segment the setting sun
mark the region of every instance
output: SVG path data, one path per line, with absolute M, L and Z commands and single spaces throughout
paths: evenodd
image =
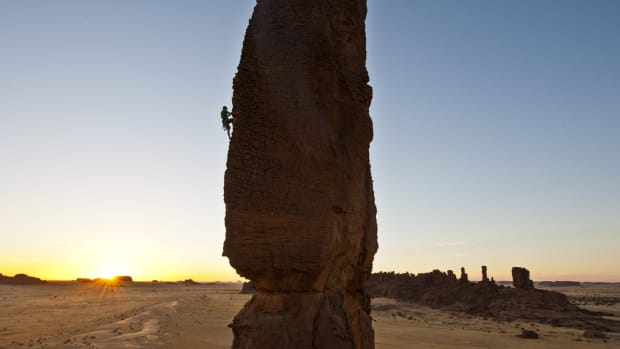
M 111 265 L 107 265 L 103 267 L 102 267 L 97 274 L 96 277 L 100 277 L 103 278 L 110 279 L 116 276 L 123 275 L 130 275 L 127 268 L 121 267 L 122 266 Z

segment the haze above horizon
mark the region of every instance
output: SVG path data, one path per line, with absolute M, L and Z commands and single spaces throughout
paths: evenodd
M 620 281 L 620 103 L 620 1 L 444 1 L 370 0 L 367 21 L 368 67 L 374 94 L 371 110 L 375 131 L 371 152 L 379 226 L 379 248 L 373 270 L 416 273 L 465 267 L 475 281 L 483 264 L 496 280 L 510 280 L 511 266 L 526 266 L 537 280 Z M 130 275 L 139 280 L 239 280 L 221 253 L 224 236 L 223 178 L 228 141 L 220 126 L 218 113 L 222 105 L 230 106 L 232 79 L 236 71 L 245 29 L 255 1 L 121 1 L 91 2 L 60 0 L 56 1 L 0 2 L 0 160 L 0 274 L 24 273 L 47 279 L 93 278 L 106 274 Z

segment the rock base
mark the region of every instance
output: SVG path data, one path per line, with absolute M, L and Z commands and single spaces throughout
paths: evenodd
M 235 318 L 231 326 L 235 335 L 233 348 L 310 349 L 318 348 L 325 349 L 370 348 L 374 346 L 374 333 L 371 325 L 372 321 L 366 312 L 358 306 L 359 302 L 350 295 L 344 295 L 336 291 L 329 292 L 295 293 L 286 294 L 257 292 Z

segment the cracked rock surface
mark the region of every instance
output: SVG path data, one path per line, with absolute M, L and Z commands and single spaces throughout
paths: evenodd
M 233 110 L 237 118 L 229 149 L 224 191 L 226 210 L 226 237 L 223 253 L 240 275 L 252 281 L 257 292 L 233 320 L 234 348 L 375 348 L 370 315 L 370 299 L 365 289 L 377 247 L 376 212 L 369 161 L 369 145 L 372 138 L 372 125 L 369 114 L 372 91 L 367 81 L 365 32 L 366 0 L 258 0 L 246 32 L 241 58 L 233 85 Z

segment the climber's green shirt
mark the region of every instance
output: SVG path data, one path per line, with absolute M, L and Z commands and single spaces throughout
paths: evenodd
M 229 115 L 228 111 L 223 109 L 221 112 L 221 117 L 222 121 L 223 121 L 227 120 Z

